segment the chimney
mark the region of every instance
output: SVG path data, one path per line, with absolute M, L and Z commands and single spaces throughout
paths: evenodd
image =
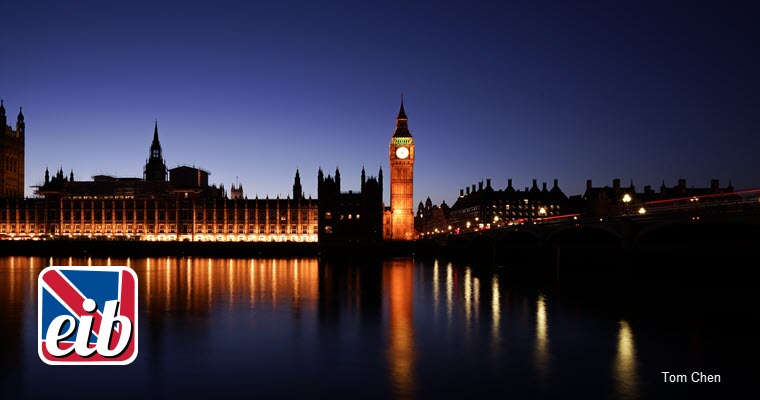
M 533 184 L 534 185 L 532 186 L 537 188 L 537 179 L 532 179 Z
M 545 182 L 543 182 L 543 191 L 547 191 L 547 183 Z
M 554 179 L 554 188 L 558 188 L 558 179 Z
M 483 181 L 481 180 L 478 185 L 478 191 L 482 191 L 483 189 Z
M 472 184 L 471 188 L 471 192 L 474 193 L 476 192 L 476 185 L 474 184 Z
M 619 190 L 620 188 L 620 179 L 616 178 L 617 179 L 613 179 L 613 189 L 615 190 Z
M 512 187 L 512 180 L 510 177 L 508 180 L 508 187 Z
M 590 179 L 586 181 L 586 187 L 587 191 L 592 189 L 592 179 L 591 181 Z
M 466 194 L 469 195 L 470 193 L 470 187 L 466 187 Z
M 464 195 L 464 189 L 460 189 L 460 195 L 458 196 L 463 197 Z
M 492 179 L 488 178 L 486 180 L 486 186 L 487 188 L 491 188 L 491 180 Z
M 718 193 L 720 192 L 719 185 L 719 180 L 717 179 L 712 179 L 711 182 L 711 193 Z

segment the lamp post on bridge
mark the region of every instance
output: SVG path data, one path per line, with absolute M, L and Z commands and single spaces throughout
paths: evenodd
M 625 214 L 626 216 L 629 215 L 629 211 L 628 206 L 632 199 L 632 198 L 629 194 L 625 193 L 622 199 L 622 200 L 625 205 Z

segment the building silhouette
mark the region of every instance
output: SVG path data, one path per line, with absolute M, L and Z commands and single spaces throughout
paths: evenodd
M 0 238 L 31 238 L 43 236 L 68 237 L 122 238 L 146 240 L 316 242 L 318 238 L 318 201 L 303 197 L 298 171 L 295 178 L 293 197 L 269 199 L 247 199 L 242 197 L 242 186 L 233 187 L 233 196 L 229 199 L 223 186 L 209 185 L 209 172 L 193 166 L 179 166 L 167 172 L 156 125 L 143 178 L 120 178 L 99 174 L 90 181 L 75 181 L 73 170 L 67 177 L 61 167 L 52 177 L 46 168 L 44 183 L 36 188 L 36 194 L 41 197 L 32 199 L 10 198 L 0 199 Z
M 424 206 L 422 202 L 419 203 L 417 213 L 415 217 L 415 228 L 418 232 L 427 234 L 428 232 L 433 233 L 447 232 L 449 214 L 450 216 L 450 208 L 444 200 L 441 205 L 434 205 L 429 196 L 424 203 Z
M 24 177 L 25 165 L 24 161 L 25 151 L 25 123 L 23 114 L 20 107 L 17 119 L 15 131 L 8 123 L 5 108 L 2 100 L 0 100 L 0 156 L 2 159 L 2 164 L 0 172 L 0 198 L 24 198 Z
M 540 190 L 537 184 L 537 180 L 533 178 L 532 187 L 521 190 L 515 189 L 512 184 L 512 179 L 508 179 L 507 188 L 500 190 L 495 190 L 491 185 L 491 179 L 486 179 L 485 186 L 483 181 L 461 190 L 459 196 L 448 212 L 446 231 L 450 225 L 452 230 L 482 229 L 505 225 L 531 222 L 538 219 L 561 215 L 567 211 L 568 199 L 559 187 L 557 178 L 551 189 L 547 189 L 547 185 L 545 181 Z M 423 208 L 422 219 L 431 218 L 423 211 L 427 208 Z M 436 228 L 443 231 L 443 226 Z
M 328 244 L 374 243 L 383 240 L 383 209 L 382 194 L 383 180 L 382 169 L 379 170 L 377 177 L 367 177 L 364 169 L 362 169 L 360 191 L 349 190 L 342 192 L 340 171 L 336 168 L 334 177 L 330 175 L 325 176 L 321 168 L 318 172 L 319 224 L 319 241 Z
M 676 207 L 697 201 L 706 206 L 712 202 L 730 199 L 740 200 L 740 196 L 734 193 L 734 188 L 730 180 L 726 187 L 720 187 L 719 179 L 712 179 L 709 187 L 687 187 L 686 179 L 678 179 L 677 185 L 670 187 L 666 186 L 664 179 L 658 191 L 653 189 L 650 185 L 644 186 L 642 191 L 638 192 L 632 180 L 629 186 L 622 186 L 619 178 L 612 180 L 612 186 L 595 187 L 590 179 L 586 181 L 586 189 L 582 197 L 578 196 L 573 198 L 579 212 L 591 217 L 600 218 L 624 214 L 638 213 L 641 206 L 651 211 L 656 208 L 665 207 Z
M 390 176 L 390 215 L 386 220 L 384 238 L 390 240 L 411 240 L 415 238 L 413 200 L 413 178 L 415 155 L 415 144 L 408 126 L 408 120 L 402 100 L 400 110 L 396 120 L 396 127 L 389 146 Z
M 163 156 L 158 134 L 157 122 L 156 120 L 154 128 L 154 134 L 152 143 L 150 147 L 149 157 L 144 168 L 144 179 L 147 181 L 167 181 L 167 168 Z
M 413 188 L 414 143 L 407 126 L 407 119 L 402 102 L 390 148 L 392 174 L 391 185 L 391 206 L 386 210 L 383 204 L 383 170 L 379 169 L 377 177 L 368 176 L 362 168 L 360 190 L 341 191 L 340 171 L 336 169 L 335 176 L 325 176 L 321 168 L 318 172 L 318 200 L 304 197 L 299 169 L 295 173 L 292 195 L 285 198 L 248 199 L 244 196 L 242 184 L 232 183 L 229 197 L 224 186 L 209 185 L 209 172 L 195 166 L 182 165 L 167 169 L 156 121 L 142 177 L 93 176 L 91 180 L 76 180 L 73 169 L 67 176 L 61 166 L 52 174 L 46 167 L 43 183 L 35 187 L 36 198 L 23 199 L 24 120 L 20 112 L 16 130 L 6 128 L 2 140 L 4 172 L 2 176 L 3 195 L 0 199 L 0 238 L 76 237 L 153 240 L 224 241 L 283 241 L 341 243 L 374 243 L 386 239 L 409 240 L 415 237 L 412 206 Z M 4 107 L 0 106 L 2 113 L 2 127 L 6 127 Z

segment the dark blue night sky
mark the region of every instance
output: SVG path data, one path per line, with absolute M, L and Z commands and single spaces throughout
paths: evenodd
M 92 1 L 50 2 L 4 2 L 0 7 L 0 91 L 12 123 L 21 104 L 27 121 L 26 185 L 41 182 L 45 168 L 73 170 L 78 180 L 103 172 L 119 176 L 141 176 L 156 118 L 168 167 L 189 163 L 211 171 L 211 181 L 229 186 L 237 177 L 249 198 L 290 194 L 295 168 L 300 168 L 306 194 L 316 196 L 316 169 L 341 169 L 345 189 L 358 189 L 362 165 L 374 176 L 380 166 L 388 169 L 388 148 L 402 91 L 416 145 L 415 199 L 453 202 L 460 188 L 488 177 L 501 189 L 511 177 L 518 188 L 557 178 L 567 194 L 581 194 L 587 178 L 600 185 L 617 178 L 643 186 L 675 185 L 678 178 L 687 178 L 687 185 L 708 186 L 710 178 L 731 179 L 737 188 L 760 187 L 757 152 L 760 141 L 760 87 L 758 53 L 760 14 L 752 2 L 717 1 L 712 3 L 647 1 L 567 2 L 496 2 L 490 5 L 473 2 L 348 2 L 338 5 L 321 2 L 179 2 L 172 4 L 132 1 L 117 5 Z

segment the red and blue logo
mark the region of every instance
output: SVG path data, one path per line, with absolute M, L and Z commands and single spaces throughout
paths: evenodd
M 38 350 L 41 360 L 50 365 L 125 365 L 134 361 L 138 352 L 137 288 L 138 279 L 133 270 L 126 267 L 69 267 L 51 266 L 44 269 L 38 277 Z

